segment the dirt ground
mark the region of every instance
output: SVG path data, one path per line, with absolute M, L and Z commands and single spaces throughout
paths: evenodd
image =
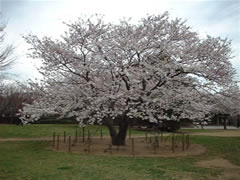
M 196 162 L 196 166 L 207 168 L 212 168 L 221 169 L 222 171 L 221 175 L 217 177 L 209 177 L 209 179 L 214 180 L 239 180 L 240 178 L 240 166 L 233 165 L 232 163 L 227 160 L 222 158 L 217 158 L 219 159 L 208 160 L 204 160 L 197 163 Z
M 117 156 L 147 156 L 170 157 L 183 156 L 192 155 L 197 155 L 201 154 L 206 151 L 206 148 L 201 145 L 197 144 L 191 144 L 189 148 L 186 147 L 186 143 L 183 151 L 182 141 L 177 139 L 174 150 L 173 152 L 172 146 L 172 142 L 170 138 L 169 138 L 159 139 L 159 145 L 152 143 L 150 137 L 147 142 L 146 139 L 142 137 L 138 137 L 133 139 L 126 139 L 126 146 L 110 146 L 110 139 L 108 138 L 101 139 L 97 138 L 92 138 L 90 143 L 89 141 L 83 142 L 79 140 L 71 146 L 70 145 L 71 150 L 70 151 L 74 153 L 88 154 L 97 155 L 104 155 L 108 156 L 112 155 Z M 64 152 L 69 152 L 69 142 L 63 143 L 62 139 L 58 147 L 56 141 L 54 147 L 50 147 L 55 151 Z
M 214 130 L 210 132 L 193 132 L 189 134 L 194 135 L 198 135 L 209 136 L 213 136 L 228 137 L 239 137 L 240 135 L 240 130 L 236 129 L 237 130 Z

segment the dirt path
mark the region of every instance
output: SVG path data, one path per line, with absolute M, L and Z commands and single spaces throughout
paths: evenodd
M 177 157 L 193 155 L 199 155 L 205 152 L 206 148 L 199 144 L 193 144 L 187 149 L 182 150 L 182 146 L 180 142 L 176 143 L 173 153 L 171 141 L 159 141 L 159 146 L 154 148 L 152 142 L 148 141 L 146 142 L 145 137 L 139 138 L 134 138 L 134 146 L 132 139 L 126 139 L 126 146 L 113 146 L 115 145 L 110 146 L 110 139 L 104 138 L 106 139 L 96 139 L 92 138 L 90 142 L 86 140 L 85 142 L 79 141 L 77 143 L 73 143 L 70 147 L 72 153 L 86 154 L 106 156 L 113 156 L 111 155 L 120 156 L 132 156 L 132 155 L 140 157 Z M 69 152 L 69 144 L 62 141 L 60 141 L 58 147 L 56 144 L 53 148 L 52 146 L 48 148 L 54 151 L 61 152 Z
M 183 151 L 180 142 L 176 143 L 175 152 L 173 153 L 171 149 L 171 143 L 169 138 L 167 142 L 160 142 L 160 147 L 154 150 L 151 144 L 145 142 L 145 136 L 134 136 L 135 143 L 135 149 L 134 156 L 138 156 L 159 157 L 175 157 L 193 155 L 199 155 L 205 152 L 206 148 L 199 144 L 191 144 L 190 148 Z M 126 140 L 126 146 L 122 147 L 112 146 L 112 153 L 109 149 L 109 144 L 110 140 L 109 136 L 105 136 L 101 141 L 99 137 L 93 137 L 91 141 L 91 150 L 90 154 L 95 155 L 99 155 L 110 156 L 108 155 L 127 156 L 132 155 L 132 142 L 128 137 Z M 52 137 L 40 137 L 38 138 L 0 138 L 0 142 L 20 142 L 27 141 L 52 141 Z M 84 143 L 79 138 L 78 142 L 71 147 L 71 152 L 85 154 L 88 146 L 87 139 Z M 50 147 L 49 148 L 55 151 L 62 152 L 68 152 L 68 143 L 64 143 L 61 137 L 59 144 L 59 148 L 57 151 L 56 147 L 57 141 L 54 148 Z
M 196 163 L 196 166 L 206 168 L 210 168 L 221 169 L 222 171 L 221 175 L 220 175 L 216 177 L 209 177 L 210 180 L 239 180 L 240 178 L 240 166 L 234 165 L 230 162 L 228 160 L 221 158 L 217 158 L 219 159 L 208 160 L 204 160 Z

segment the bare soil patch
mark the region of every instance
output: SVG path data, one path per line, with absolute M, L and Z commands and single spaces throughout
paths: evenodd
M 198 155 L 204 153 L 207 149 L 201 145 L 197 144 L 191 144 L 189 148 L 184 147 L 184 152 L 182 148 L 182 143 L 176 141 L 175 147 L 173 153 L 172 146 L 172 142 L 163 140 L 164 141 L 159 141 L 159 146 L 157 147 L 152 144 L 149 139 L 147 142 L 144 137 L 138 137 L 134 139 L 134 148 L 132 143 L 132 139 L 126 139 L 126 146 L 110 146 L 110 139 L 108 138 L 101 139 L 97 138 L 91 138 L 91 145 L 86 139 L 86 142 L 82 142 L 82 140 L 78 140 L 75 144 L 70 145 L 71 152 L 76 153 L 85 154 L 109 156 L 113 155 L 120 156 L 146 156 L 150 157 L 154 156 L 161 157 L 174 157 L 179 156 Z M 56 141 L 54 147 L 49 148 L 53 150 L 59 152 L 69 152 L 69 142 L 63 143 L 62 139 L 58 147 Z
M 214 130 L 211 132 L 193 132 L 189 134 L 194 135 L 198 135 L 209 136 L 213 136 L 228 137 L 240 137 L 240 130 Z
M 240 169 L 240 166 L 233 165 L 232 163 L 227 160 L 222 158 L 217 158 L 219 159 L 207 160 L 201 161 L 196 164 L 197 166 L 209 168 L 220 168 L 235 169 Z
M 196 164 L 197 166 L 207 168 L 213 168 L 220 169 L 222 170 L 222 174 L 220 176 L 216 177 L 212 177 L 208 178 L 211 179 L 216 180 L 214 179 L 221 180 L 239 180 L 240 178 L 240 166 L 234 165 L 230 162 L 228 160 L 221 158 L 217 158 L 219 159 L 208 160 L 204 160 L 197 163 Z

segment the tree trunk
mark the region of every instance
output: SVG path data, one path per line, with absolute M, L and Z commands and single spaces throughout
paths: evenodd
M 219 126 L 219 114 L 215 115 L 217 116 L 217 126 Z
M 227 128 L 227 121 L 225 117 L 224 119 L 224 130 L 228 129 Z
M 119 124 L 119 128 L 118 133 L 116 130 L 113 125 L 114 125 L 112 119 L 107 119 L 105 122 L 105 123 L 109 130 L 112 142 L 112 145 L 117 145 L 122 146 L 120 145 L 125 145 L 125 140 L 127 135 L 128 125 L 128 117 L 124 116 L 122 117 L 120 117 L 116 118 L 116 122 L 117 120 Z

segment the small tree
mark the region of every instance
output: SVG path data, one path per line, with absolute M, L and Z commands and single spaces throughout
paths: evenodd
M 73 116 L 82 124 L 102 123 L 109 128 L 113 145 L 124 145 L 129 121 L 133 118 L 155 122 L 162 118 L 177 120 L 182 117 L 190 116 L 194 118 L 200 116 L 209 111 L 203 105 L 205 95 L 221 90 L 229 85 L 235 72 L 229 60 L 231 51 L 229 40 L 207 36 L 206 40 L 199 38 L 197 34 L 180 19 L 170 20 L 168 13 L 157 16 L 148 16 L 140 20 L 138 24 L 132 24 L 128 21 L 124 20 L 117 24 L 104 23 L 103 18 L 79 19 L 76 23 L 68 24 L 69 30 L 60 40 L 53 40 L 47 37 L 40 39 L 34 35 L 29 35 L 24 38 L 32 47 L 30 57 L 42 59 L 43 65 L 40 70 L 44 77 L 41 85 L 33 84 L 40 96 L 32 105 L 26 105 L 23 112 L 23 121 L 31 121 L 36 120 L 46 113 L 59 113 L 63 116 Z M 114 130 L 113 121 L 119 122 L 119 131 Z M 167 110 L 173 111 L 170 117 L 166 115 Z M 32 114 L 30 119 L 24 118 L 26 114 Z

